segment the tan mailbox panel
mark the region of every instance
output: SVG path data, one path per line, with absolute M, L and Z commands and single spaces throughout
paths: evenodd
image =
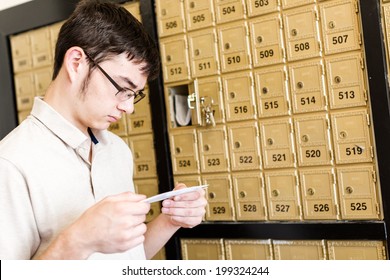
M 356 49 L 360 49 L 361 43 L 361 38 L 358 21 L 358 7 L 356 6 L 356 2 L 350 0 L 344 1 L 331 1 L 320 3 L 319 8 L 322 21 L 322 28 L 325 54 L 329 54 L 354 50 Z
M 209 28 L 204 30 L 188 33 L 189 50 L 191 65 L 191 69 L 192 77 L 201 77 L 219 74 L 219 59 L 218 52 L 217 37 L 216 32 L 214 28 Z
M 12 53 L 13 67 L 14 73 L 18 73 L 23 71 L 30 70 L 32 67 L 32 59 L 30 45 L 30 37 L 28 32 L 26 33 L 27 32 L 16 35 L 10 37 L 11 49 Z
M 254 91 L 253 77 L 251 71 L 245 71 L 241 72 L 237 72 L 233 74 L 226 74 L 222 76 L 222 81 L 224 96 L 226 114 L 226 118 L 227 122 L 254 119 L 256 118 L 256 113 Z
M 273 258 L 272 251 L 272 247 L 271 240 L 230 240 L 228 239 L 224 241 L 226 256 L 226 260 L 272 260 Z
M 299 170 L 300 181 L 301 185 L 301 192 L 303 211 L 304 220 L 335 220 L 338 218 L 337 214 L 337 199 L 336 195 L 334 177 L 335 175 L 333 169 L 320 167 L 316 169 L 303 169 Z
M 134 163 L 135 163 L 134 168 L 134 178 L 136 179 L 140 178 L 155 177 L 157 176 L 156 169 L 155 152 L 154 148 L 153 135 L 136 135 L 128 138 L 129 145 L 133 153 Z
M 323 241 L 317 240 L 310 241 L 306 240 L 282 241 L 272 240 L 274 252 L 275 260 L 326 260 L 325 249 L 325 245 Z
M 364 75 L 364 64 L 362 56 L 359 52 L 355 52 L 351 53 L 332 56 L 325 58 L 327 75 L 327 81 L 329 92 L 329 96 L 330 106 L 332 109 L 349 107 L 366 106 L 367 99 L 367 95 L 365 87 Z
M 46 68 L 42 68 L 34 70 L 33 73 L 34 77 L 35 93 L 38 96 L 43 96 L 48 88 L 52 80 L 52 68 L 50 67 L 44 67 Z
M 287 70 L 285 66 L 273 66 L 275 67 L 262 68 L 254 72 L 255 77 L 256 93 L 258 103 L 259 117 L 266 117 L 288 115 L 289 113 L 289 102 L 288 93 L 287 74 Z
M 274 168 L 291 167 L 295 167 L 295 156 L 293 148 L 292 135 L 292 126 L 291 121 L 288 117 L 283 119 L 277 119 L 270 121 L 263 121 L 259 122 L 260 134 L 261 140 L 262 154 L 263 164 L 265 169 Z
M 201 173 L 220 172 L 229 171 L 229 160 L 227 142 L 227 136 L 226 129 L 223 125 L 212 129 L 198 129 L 198 138 L 199 150 L 201 165 Z
M 236 220 L 240 221 L 261 220 L 266 220 L 267 218 L 263 180 L 261 174 L 257 172 L 247 172 L 243 173 L 233 173 L 232 176 L 233 181 L 234 195 L 236 214 Z
M 214 0 L 216 12 L 216 20 L 218 24 L 219 24 L 232 21 L 245 19 L 244 18 L 246 13 L 244 0 Z
M 141 22 L 142 22 L 141 14 L 140 9 L 140 2 L 129 2 L 124 4 L 123 7 L 131 13 L 135 18 Z
M 178 36 L 165 38 L 160 40 L 161 53 L 163 72 L 164 82 L 168 83 L 177 81 L 188 80 L 190 75 L 189 71 L 188 54 L 188 49 L 187 40 L 185 35 L 176 35 Z
M 269 220 L 300 220 L 301 216 L 301 209 L 299 199 L 298 182 L 298 178 L 296 172 L 291 170 L 286 171 L 272 172 L 265 172 L 264 176 L 266 188 L 266 193 L 269 215 Z
M 364 166 L 337 168 L 338 189 L 340 200 L 341 215 L 342 219 L 350 220 L 351 219 L 355 220 L 380 219 L 381 215 L 381 210 L 377 200 L 377 195 L 376 176 L 372 166 L 368 165 Z
M 315 0 L 281 0 L 282 5 L 283 9 L 287 9 L 289 8 L 301 6 L 309 4 L 314 3 L 317 1 Z
M 319 114 L 305 114 L 303 117 L 294 117 L 295 134 L 297 146 L 298 162 L 298 166 L 329 165 L 332 163 L 332 158 L 330 142 L 330 125 L 328 115 L 324 113 Z
M 373 147 L 371 146 L 370 127 L 369 115 L 368 115 L 366 110 L 359 110 L 349 111 L 338 113 L 334 113 L 331 115 L 333 135 L 333 139 L 335 146 L 335 157 L 336 163 L 346 163 L 369 162 L 373 161 Z
M 293 108 L 294 113 L 300 113 L 318 111 L 323 111 L 327 109 L 327 104 L 325 84 L 325 75 L 323 61 L 320 59 L 316 59 L 303 62 L 298 62 L 289 64 L 289 79 L 291 91 Z
M 215 174 L 204 176 L 202 176 L 202 180 L 204 183 L 209 185 L 206 191 L 206 195 L 208 202 L 206 208 L 206 221 L 233 221 L 235 218 L 233 204 L 232 192 L 231 179 L 229 174 L 217 173 L 219 174 Z
M 283 17 L 287 51 L 287 59 L 291 61 L 315 57 L 319 57 L 321 51 L 319 39 L 318 14 L 315 6 L 310 5 L 285 11 Z
M 139 194 L 143 194 L 147 196 L 148 197 L 156 195 L 159 193 L 158 186 L 158 180 L 156 179 L 137 179 L 139 180 L 134 180 L 134 184 L 136 192 Z M 161 212 L 161 202 L 157 203 L 152 203 L 149 211 L 146 216 L 146 222 L 150 222 L 151 221 L 158 216 Z
M 157 23 L 158 29 L 159 37 L 163 37 L 173 35 L 184 32 L 185 30 L 183 0 L 157 0 L 155 4 L 156 6 L 156 10 L 158 25 Z
M 127 130 L 129 135 L 144 133 L 152 133 L 151 112 L 150 105 L 150 101 L 149 97 L 150 97 L 148 88 L 145 88 L 144 92 L 146 95 L 145 99 L 141 102 L 137 103 L 137 106 L 134 106 L 134 110 L 132 114 L 126 114 L 127 122 Z
M 196 131 L 193 129 L 188 129 L 184 130 L 180 130 L 174 131 L 170 133 L 170 140 L 173 172 L 175 175 L 180 174 L 195 174 L 199 173 L 199 164 L 197 144 L 197 140 Z
M 208 125 L 212 124 L 212 120 L 207 115 L 209 112 L 213 114 L 213 118 L 215 123 L 225 123 L 224 104 L 222 94 L 222 86 L 220 77 L 216 76 L 216 77 L 205 78 L 201 78 L 197 79 L 198 90 L 198 94 L 200 102 L 200 107 L 204 110 L 202 124 Z M 207 123 L 207 117 L 210 120 Z
M 386 251 L 385 246 L 383 241 L 351 241 L 347 240 L 339 241 L 335 241 L 327 240 L 327 247 L 330 260 L 386 260 Z
M 224 248 L 222 239 L 181 239 L 180 241 L 181 245 L 182 257 L 183 260 L 224 260 L 225 258 Z
M 219 51 L 221 58 L 221 69 L 222 73 L 230 72 L 239 70 L 250 69 L 251 65 L 251 54 L 250 56 L 249 38 L 247 23 L 243 21 L 236 22 L 217 26 L 218 37 L 219 47 Z
M 186 185 L 188 187 L 201 185 L 202 184 L 200 176 L 195 175 L 183 175 L 179 176 L 174 176 L 174 184 L 175 186 L 180 183 L 182 183 Z
M 215 17 L 214 10 L 213 1 L 205 0 L 185 0 L 184 5 L 186 17 L 187 29 L 189 31 L 212 26 L 215 25 Z
M 253 19 L 249 21 L 249 25 L 251 37 L 251 41 L 253 61 L 253 66 L 256 67 L 273 64 L 282 63 L 285 61 L 285 54 L 283 40 L 282 21 L 280 16 L 271 15 Z
M 230 157 L 231 167 L 232 171 L 243 170 L 251 170 L 255 169 L 259 170 L 261 168 L 260 153 L 260 144 L 258 127 L 257 122 L 253 121 L 247 122 L 240 122 L 236 124 L 230 124 L 227 126 L 228 130 L 229 145 L 230 151 Z
M 50 66 L 53 60 L 52 55 L 51 43 L 50 36 L 50 32 L 48 27 L 44 27 L 28 32 L 30 37 L 33 64 L 32 64 L 34 68 L 46 66 Z
M 17 106 L 17 110 L 19 111 L 28 110 L 32 108 L 33 102 L 35 96 L 34 79 L 33 72 L 23 72 L 25 73 L 16 74 L 14 77 Z
M 253 17 L 279 11 L 280 9 L 280 1 L 278 0 L 246 0 L 247 6 L 248 11 L 247 12 L 249 17 Z

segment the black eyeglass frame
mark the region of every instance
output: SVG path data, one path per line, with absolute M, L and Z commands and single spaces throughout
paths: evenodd
M 143 93 L 143 90 L 138 90 L 140 91 L 136 92 L 129 88 L 122 87 L 116 83 L 110 75 L 97 63 L 92 58 L 88 53 L 84 51 L 86 55 L 91 61 L 103 74 L 118 91 L 114 96 L 118 96 L 118 94 L 122 92 L 126 92 L 128 90 L 132 92 L 132 95 L 119 95 L 123 98 L 118 98 L 122 101 L 130 100 L 133 96 L 134 98 L 133 104 L 135 104 L 142 100 L 142 99 L 147 95 Z

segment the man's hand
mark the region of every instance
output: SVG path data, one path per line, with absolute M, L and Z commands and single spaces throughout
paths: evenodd
M 164 200 L 162 204 L 162 213 L 170 217 L 170 221 L 174 226 L 178 226 L 186 228 L 191 228 L 201 223 L 203 217 L 205 213 L 205 206 L 207 205 L 207 201 L 205 197 L 205 192 L 202 188 L 201 190 L 196 191 L 176 196 L 170 199 Z M 184 184 L 178 184 L 174 190 L 182 189 L 186 187 Z

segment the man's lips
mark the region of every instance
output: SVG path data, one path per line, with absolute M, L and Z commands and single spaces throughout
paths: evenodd
M 108 116 L 110 120 L 110 121 L 115 122 L 117 121 L 122 117 L 118 116 L 114 116 L 110 115 Z

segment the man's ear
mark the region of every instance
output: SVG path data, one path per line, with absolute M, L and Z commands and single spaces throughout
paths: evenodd
M 85 54 L 81 48 L 79 47 L 73 47 L 69 49 L 68 49 L 64 57 L 64 61 L 63 65 L 64 65 L 67 75 L 72 83 L 73 82 L 74 82 L 81 77 L 85 78 L 84 77 L 84 74 L 87 69 L 89 69 Z

